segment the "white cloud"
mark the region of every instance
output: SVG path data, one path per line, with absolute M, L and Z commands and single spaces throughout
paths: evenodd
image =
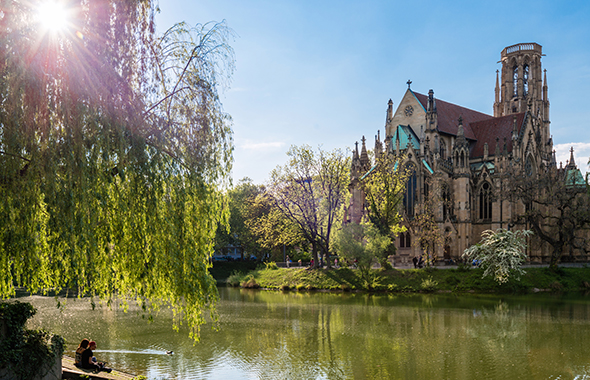
M 282 148 L 286 144 L 283 142 L 258 142 L 246 141 L 245 143 L 239 144 L 238 144 L 240 148 L 247 150 L 274 150 Z
M 573 143 L 556 144 L 554 148 L 556 152 L 556 156 L 557 166 L 561 162 L 565 166 L 567 161 L 570 159 L 570 150 L 573 146 L 574 152 L 574 158 L 575 162 L 578 167 L 582 172 L 589 171 L 588 160 L 590 156 L 590 143 L 575 143 L 571 142 Z

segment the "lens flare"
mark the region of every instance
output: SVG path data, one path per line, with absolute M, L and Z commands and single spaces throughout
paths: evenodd
M 40 24 L 46 29 L 53 31 L 58 31 L 62 30 L 66 27 L 67 21 L 67 13 L 64 7 L 60 3 L 53 1 L 46 1 L 39 6 L 38 12 L 38 16 Z

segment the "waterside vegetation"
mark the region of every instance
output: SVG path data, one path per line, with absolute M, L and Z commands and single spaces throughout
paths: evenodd
M 467 266 L 458 266 L 457 268 L 441 269 L 434 267 L 422 269 L 391 269 L 387 270 L 371 269 L 369 278 L 362 276 L 359 270 L 348 268 L 331 269 L 279 268 L 273 262 L 252 271 L 235 271 L 225 279 L 217 277 L 221 272 L 211 272 L 220 284 L 224 282 L 229 286 L 275 290 L 311 291 L 316 290 L 343 291 L 402 292 L 471 292 L 524 293 L 542 291 L 558 292 L 579 291 L 590 291 L 590 267 L 560 267 L 555 270 L 544 267 L 524 268 L 520 278 L 511 277 L 505 282 L 499 283 L 492 277 L 483 277 L 484 269 Z

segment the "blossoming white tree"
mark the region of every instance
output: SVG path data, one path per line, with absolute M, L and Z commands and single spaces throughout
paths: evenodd
M 476 260 L 484 270 L 483 277 L 489 276 L 493 276 L 496 281 L 501 284 L 507 282 L 511 274 L 515 273 L 519 275 L 524 273 L 520 266 L 526 261 L 526 243 L 525 238 L 533 233 L 529 230 L 522 230 L 512 231 L 503 229 L 499 229 L 495 231 L 487 230 L 482 233 L 482 240 L 478 243 L 465 250 L 462 256 L 470 261 Z

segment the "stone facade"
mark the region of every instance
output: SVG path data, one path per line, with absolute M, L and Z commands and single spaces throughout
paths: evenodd
M 550 130 L 548 90 L 546 71 L 541 68 L 542 47 L 535 43 L 524 43 L 506 47 L 501 53 L 501 72 L 496 72 L 494 116 L 436 99 L 432 89 L 426 95 L 413 91 L 410 83 L 398 107 L 394 111 L 393 102 L 389 99 L 385 127 L 385 138 L 382 143 L 379 131 L 375 139 L 374 151 L 376 155 L 386 152 L 392 154 L 407 154 L 406 163 L 413 171 L 404 203 L 404 219 L 409 231 L 398 238 L 396 264 L 410 264 L 412 257 L 423 254 L 415 242 L 409 221 L 419 212 L 431 185 L 441 189 L 443 202 L 435 209 L 435 219 L 444 236 L 444 244 L 437 248 L 437 262 L 458 261 L 465 249 L 480 241 L 482 232 L 489 229 L 508 228 L 513 217 L 524 212 L 522 203 L 508 201 L 500 195 L 505 192 L 508 163 L 518 163 L 524 175 L 531 175 L 544 166 L 557 165 Z M 358 180 L 373 167 L 367 151 L 366 141 L 363 136 L 360 153 L 357 142 L 353 155 L 351 174 L 351 202 L 348 211 L 348 221 L 359 223 L 365 212 L 364 199 Z M 550 249 L 540 243 L 531 242 L 528 254 L 532 262 L 547 262 Z M 564 170 L 576 170 L 572 151 L 571 157 Z M 509 226 L 516 229 L 524 226 Z

